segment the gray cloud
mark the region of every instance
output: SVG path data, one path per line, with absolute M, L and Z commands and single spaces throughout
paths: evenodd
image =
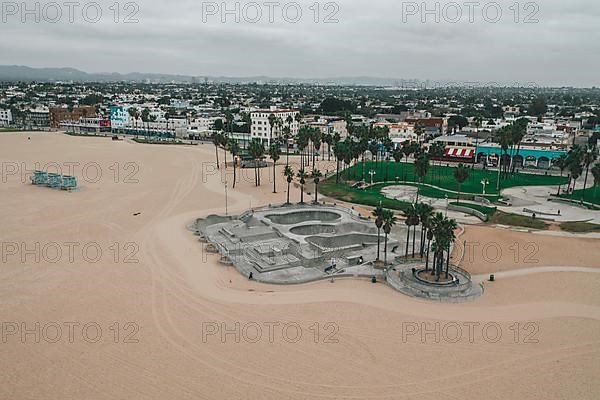
M 294 77 L 370 76 L 491 82 L 536 82 L 541 85 L 563 85 L 592 86 L 600 83 L 594 67 L 600 58 L 597 48 L 600 37 L 597 21 L 600 14 L 600 4 L 592 0 L 547 0 L 537 3 L 537 23 L 524 23 L 523 19 L 536 9 L 526 1 L 520 3 L 519 23 L 514 22 L 513 0 L 497 2 L 502 11 L 502 19 L 496 23 L 486 21 L 482 13 L 483 2 L 476 10 L 473 23 L 468 22 L 467 7 L 458 0 L 464 15 L 459 23 L 452 23 L 442 17 L 438 24 L 430 13 L 424 23 L 420 14 L 403 17 L 403 2 L 389 0 L 368 1 L 364 0 L 338 1 L 337 23 L 324 23 L 323 19 L 333 8 L 324 9 L 326 2 L 320 2 L 319 23 L 314 23 L 313 0 L 297 1 L 302 10 L 302 17 L 298 23 L 286 22 L 278 6 L 273 23 L 268 22 L 267 9 L 261 0 L 263 15 L 260 22 L 235 21 L 232 15 L 222 24 L 221 14 L 209 16 L 203 23 L 202 2 L 185 0 L 162 2 L 151 0 L 139 0 L 138 23 L 126 24 L 121 20 L 128 14 L 124 9 L 125 2 L 120 3 L 120 23 L 113 22 L 112 0 L 97 1 L 104 13 L 98 24 L 84 21 L 79 10 L 75 15 L 75 22 L 70 24 L 65 14 L 58 23 L 34 22 L 31 14 L 23 24 L 19 15 L 2 15 L 5 21 L 0 21 L 0 63 L 39 66 L 71 66 L 91 72 L 154 72 L 196 75 L 262 75 Z M 440 10 L 451 2 L 443 1 L 438 4 Z M 436 3 L 429 1 L 426 6 L 432 10 Z M 448 18 L 457 15 L 448 7 Z M 236 2 L 225 2 L 231 10 Z M 241 1 L 240 9 L 251 2 Z M 490 9 L 489 17 L 496 14 Z M 30 0 L 27 7 L 34 8 Z

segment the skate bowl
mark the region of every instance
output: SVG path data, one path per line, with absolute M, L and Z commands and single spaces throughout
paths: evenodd
M 302 226 L 298 226 L 290 229 L 290 233 L 301 236 L 309 236 L 323 234 L 332 234 L 336 233 L 336 227 L 332 225 L 304 225 Z
M 341 215 L 335 212 L 327 211 L 308 210 L 306 211 L 299 211 L 281 214 L 274 214 L 268 215 L 265 217 L 275 224 L 284 225 L 293 225 L 311 221 L 330 222 L 341 220 Z
M 362 247 L 377 244 L 377 235 L 357 234 L 347 234 L 349 235 L 333 236 L 329 237 L 321 236 L 311 236 L 305 239 L 307 242 L 321 249 L 341 249 L 360 246 Z

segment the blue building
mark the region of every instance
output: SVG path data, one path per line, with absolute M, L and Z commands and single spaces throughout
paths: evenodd
M 549 168 L 554 160 L 567 153 L 566 151 L 556 150 L 535 149 L 533 148 L 521 147 L 518 152 L 516 148 L 508 150 L 508 155 L 503 156 L 506 158 L 512 158 L 518 168 L 525 167 L 535 167 L 545 169 Z M 500 146 L 496 145 L 485 144 L 477 147 L 477 162 L 487 162 L 497 163 L 498 158 L 502 155 L 502 150 Z

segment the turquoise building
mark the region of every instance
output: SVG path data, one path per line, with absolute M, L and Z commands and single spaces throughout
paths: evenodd
M 513 158 L 513 162 L 516 163 L 517 167 L 532 166 L 545 169 L 549 168 L 554 160 L 567 153 L 566 151 L 556 150 L 537 149 L 524 147 L 519 148 L 518 155 L 517 154 L 517 149 L 508 149 L 508 157 Z M 481 145 L 477 147 L 477 162 L 492 161 L 496 161 L 502 154 L 502 150 L 499 146 L 485 145 Z

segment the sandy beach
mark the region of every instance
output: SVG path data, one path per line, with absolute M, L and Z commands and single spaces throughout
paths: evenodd
M 252 207 L 286 201 L 286 184 L 279 165 L 276 173 L 278 194 L 273 194 L 272 167 L 262 170 L 262 187 L 255 187 L 253 171 L 248 169 L 232 190 L 233 168 L 216 170 L 214 145 L 160 146 L 98 138 L 72 137 L 58 133 L 0 134 L 1 185 L 0 190 L 0 238 L 2 245 L 0 272 L 0 312 L 2 324 L 0 399 L 115 399 L 318 399 L 484 399 L 597 399 L 600 395 L 600 274 L 580 272 L 525 274 L 487 283 L 482 298 L 465 304 L 440 304 L 409 298 L 381 284 L 349 279 L 295 286 L 272 286 L 255 283 L 217 262 L 217 256 L 207 254 L 185 226 L 200 216 L 225 213 L 225 176 L 228 182 L 227 207 L 231 215 Z M 486 226 L 468 226 L 462 239 L 473 245 L 461 265 L 474 275 L 544 267 L 600 267 L 600 240 L 537 235 Z M 41 168 L 55 166 L 78 177 L 80 190 L 73 193 L 30 185 L 24 173 L 35 169 L 37 162 Z M 299 189 L 292 187 L 291 201 L 299 201 Z M 323 171 L 334 168 L 334 161 L 320 167 Z

